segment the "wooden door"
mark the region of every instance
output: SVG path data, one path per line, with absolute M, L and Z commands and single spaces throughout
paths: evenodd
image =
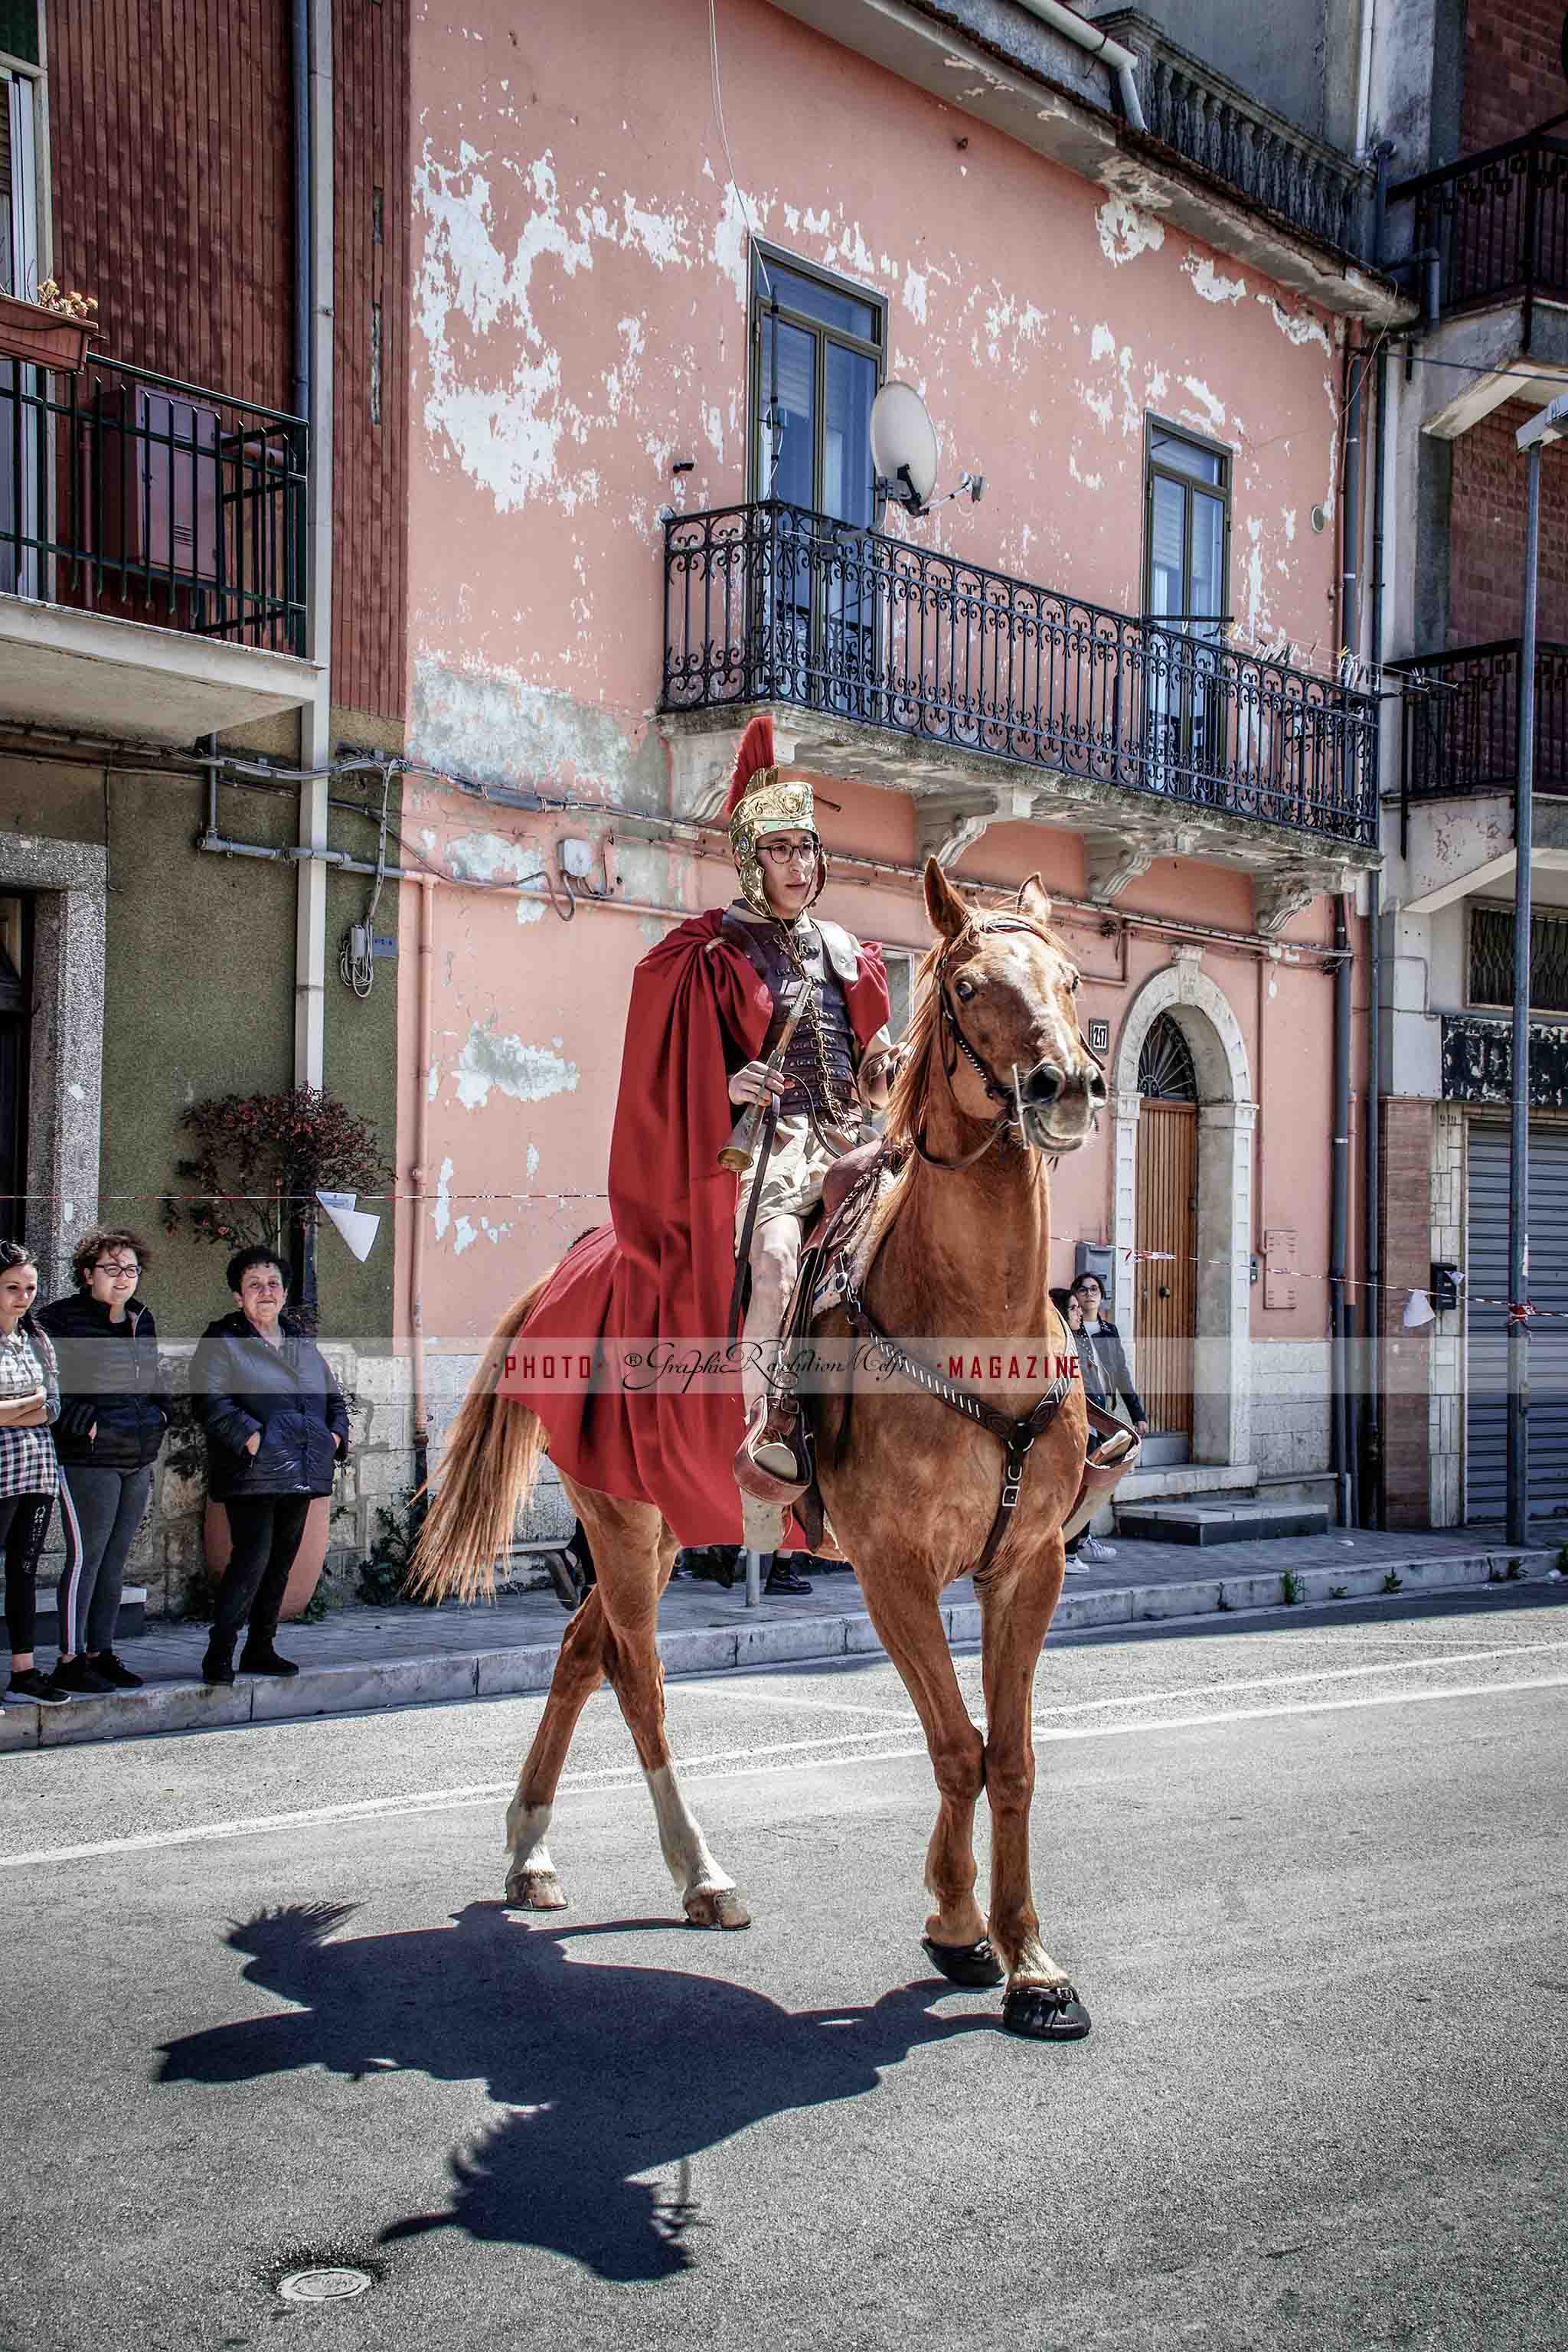
M 1140 1116 L 1137 1188 L 1137 1277 L 1136 1377 L 1152 1433 L 1193 1434 L 1194 1339 L 1195 1328 L 1197 1128 L 1195 1105 L 1185 1101 L 1144 1099 Z

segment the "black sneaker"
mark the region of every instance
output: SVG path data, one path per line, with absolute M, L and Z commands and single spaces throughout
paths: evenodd
M 84 1655 L 58 1662 L 53 1672 L 52 1679 L 57 1687 L 73 1696 L 96 1696 L 110 1694 L 115 1686 L 110 1679 L 98 1671 Z
M 59 1686 L 54 1676 L 47 1675 L 35 1667 L 11 1675 L 6 1691 L 7 1698 L 25 1699 L 46 1705 L 68 1703 L 70 1694 L 68 1690 Z
M 121 1660 L 113 1650 L 110 1649 L 99 1654 L 91 1662 L 96 1671 L 116 1689 L 127 1690 L 143 1686 L 145 1679 L 132 1671 Z
M 256 1675 L 291 1678 L 300 1672 L 297 1664 L 280 1656 L 271 1643 L 248 1645 L 241 1653 L 238 1664 L 239 1671 Z

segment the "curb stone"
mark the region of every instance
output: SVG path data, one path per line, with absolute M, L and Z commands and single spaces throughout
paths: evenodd
M 542 1694 L 548 1686 L 559 1644 L 530 1643 L 503 1649 L 307 1667 L 289 1682 L 243 1678 L 231 1686 L 209 1689 L 199 1682 L 156 1683 L 105 1699 L 74 1699 L 61 1707 L 9 1702 L 0 1717 L 0 1754 L 472 1699 Z M 836 1615 L 667 1632 L 658 1642 L 665 1674 L 675 1678 L 882 1653 L 864 1610 Z M 1280 1574 L 1248 1572 L 1097 1591 L 1065 1589 L 1052 1622 L 1052 1636 L 1136 1622 L 1200 1618 L 1221 1612 L 1284 1613 Z M 1305 1568 L 1296 1572 L 1300 1606 L 1383 1595 L 1391 1571 L 1405 1594 L 1548 1579 L 1556 1567 L 1554 1548 L 1479 1551 L 1361 1566 Z M 941 1611 L 950 1643 L 962 1647 L 979 1643 L 982 1627 L 979 1603 L 960 1601 Z M 1521 1580 L 1506 1576 L 1513 1560 L 1521 1564 Z

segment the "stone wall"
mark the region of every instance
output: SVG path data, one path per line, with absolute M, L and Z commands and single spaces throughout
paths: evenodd
M 1316 1475 L 1329 1470 L 1331 1464 L 1331 1350 L 1327 1339 L 1253 1340 L 1250 1349 L 1250 1460 L 1260 1477 Z

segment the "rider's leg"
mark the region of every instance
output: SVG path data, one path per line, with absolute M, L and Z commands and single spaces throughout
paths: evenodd
M 771 1378 L 778 1357 L 780 1330 L 799 1264 L 803 1228 L 801 1217 L 776 1213 L 760 1221 L 753 1235 L 750 1257 L 751 1297 L 745 1322 L 746 1346 L 742 1361 L 742 1387 L 750 1423 L 760 1400 L 768 1396 Z M 786 1447 L 776 1448 L 778 1463 L 768 1458 L 769 1447 L 752 1453 L 760 1465 L 786 1479 L 795 1476 L 794 1458 Z

